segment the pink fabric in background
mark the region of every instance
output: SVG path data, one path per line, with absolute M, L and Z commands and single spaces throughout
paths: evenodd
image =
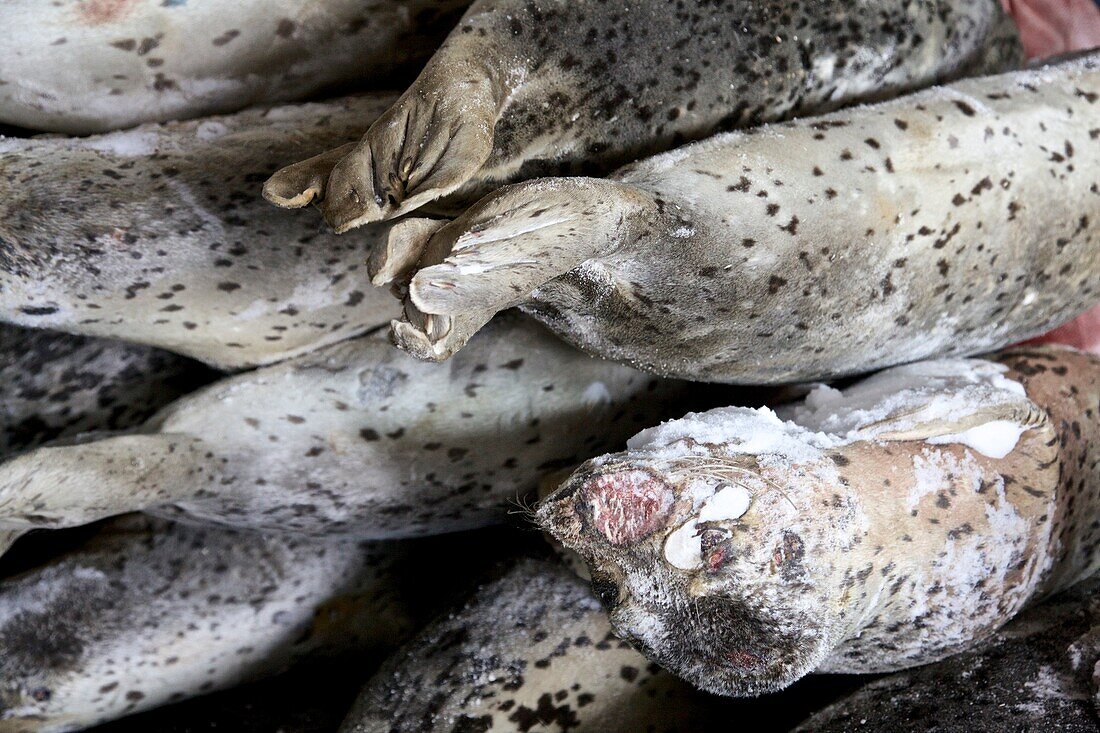
M 1019 27 L 1026 52 L 1032 59 L 1100 46 L 1100 10 L 1093 0 L 1001 0 L 1004 7 L 1014 17 Z
M 1100 356 L 1100 306 L 1096 306 L 1074 320 L 1035 340 L 1034 343 L 1059 343 L 1071 345 L 1091 352 Z
M 1033 59 L 1100 46 L 1100 10 L 1093 0 L 1001 0 L 1007 11 L 1012 14 L 1020 29 L 1026 53 Z M 1076 319 L 1035 341 L 1069 344 L 1100 355 L 1100 305 Z

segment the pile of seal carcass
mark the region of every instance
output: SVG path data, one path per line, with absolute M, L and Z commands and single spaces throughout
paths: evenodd
M 726 730 L 736 715 L 764 730 L 1096 730 L 1098 586 L 1087 581 L 1046 607 L 1034 604 L 1087 578 L 1100 564 L 1100 358 L 1067 347 L 1017 346 L 1100 302 L 1100 55 L 1085 53 L 1025 68 L 1016 31 L 997 0 L 599 2 L 592 0 L 267 1 L 15 0 L 0 7 L 0 123 L 13 126 L 0 141 L 0 661 L 0 732 L 108 729 L 391 732 Z M 405 93 L 346 91 L 407 84 Z

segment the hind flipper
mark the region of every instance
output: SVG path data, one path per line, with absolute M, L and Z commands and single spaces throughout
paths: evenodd
M 393 324 L 393 335 L 398 345 L 418 358 L 442 361 L 457 351 L 496 313 L 524 302 L 535 289 L 598 256 L 612 251 L 631 238 L 654 205 L 648 193 L 627 185 L 599 179 L 565 178 L 537 180 L 503 188 L 484 198 L 455 221 L 439 229 L 420 247 L 421 258 L 409 283 L 405 306 L 405 320 Z

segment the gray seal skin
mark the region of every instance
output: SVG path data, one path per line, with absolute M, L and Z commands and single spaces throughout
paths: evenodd
M 530 732 L 625 733 L 648 730 L 693 732 L 710 729 L 729 714 L 729 705 L 701 694 L 659 668 L 614 635 L 599 603 L 581 580 L 555 562 L 527 559 L 516 562 L 496 580 L 483 584 L 464 606 L 431 624 L 394 655 L 367 684 L 344 723 L 340 733 L 462 733 L 493 730 Z
M 129 429 L 141 424 L 163 406 L 214 379 L 212 371 L 192 361 L 149 347 L 21 328 L 0 324 L 0 456 L 31 448 L 47 441 L 91 431 Z
M 1062 733 L 1094 733 L 1098 727 L 1096 700 L 1098 678 L 1094 670 L 1100 655 L 1100 583 L 1088 581 L 1020 615 L 979 648 L 939 663 L 877 680 L 812 716 L 796 729 L 795 733 L 849 733 L 887 731 L 899 733 L 969 733 L 973 731 L 1058 731 Z
M 302 659 L 368 649 L 385 650 L 411 632 L 416 619 L 401 597 L 403 543 L 374 544 L 273 537 L 192 527 L 133 515 L 111 521 L 85 546 L 23 574 L 0 581 L 0 733 L 69 731 L 278 672 Z M 425 581 L 434 577 L 428 568 L 420 568 Z
M 633 438 L 626 451 L 586 463 L 538 509 L 538 522 L 589 565 L 593 588 L 610 612 L 613 627 L 651 659 L 703 689 L 723 695 L 746 696 L 778 690 L 811 672 L 863 673 L 893 671 L 938 660 L 970 648 L 1001 626 L 1026 604 L 1086 577 L 1100 567 L 1100 452 L 1100 358 L 1065 348 L 1048 347 L 1005 352 L 994 361 L 947 359 L 891 369 L 841 392 L 821 386 L 782 420 L 766 409 L 727 408 L 672 421 Z
M 843 0 L 756 0 L 617 3 L 594 0 L 481 0 L 475 2 L 411 87 L 389 111 L 371 125 L 358 145 L 289 167 L 265 185 L 267 199 L 281 206 L 301 206 L 320 198 L 324 216 L 338 233 L 371 221 L 402 215 L 452 193 L 450 205 L 469 203 L 501 183 L 542 175 L 574 174 L 582 170 L 599 176 L 631 160 L 727 129 L 836 108 L 846 103 L 884 96 L 966 74 L 990 73 L 1020 66 L 1022 54 L 1015 27 L 996 0 L 873 0 L 856 4 Z M 303 169 L 314 174 L 305 183 Z
M 365 286 L 357 274 L 376 242 L 385 240 L 384 228 L 371 228 L 354 238 L 336 238 L 314 223 L 270 208 L 255 192 L 255 186 L 288 155 L 317 151 L 352 138 L 362 119 L 376 117 L 393 100 L 391 95 L 364 95 L 322 103 L 243 112 L 236 115 L 150 126 L 89 138 L 0 139 L 0 320 L 87 335 L 113 337 L 172 350 L 229 370 L 284 359 L 387 323 L 397 311 L 386 292 Z
M 615 448 L 639 428 L 684 410 L 688 386 L 585 356 L 521 315 L 501 320 L 449 366 L 427 365 L 397 351 L 381 335 L 350 340 L 287 362 L 226 379 L 166 407 L 139 432 L 74 445 L 39 448 L 0 465 L 0 529 L 13 537 L 29 529 L 74 526 L 123 512 L 142 511 L 243 528 L 377 539 L 445 533 L 503 522 L 519 497 L 535 488 L 542 474 Z
M 1100 249 L 1095 238 L 1100 205 L 1095 135 L 1100 126 L 1100 60 L 1097 54 L 1045 68 L 959 82 L 881 104 L 724 135 L 628 166 L 607 179 L 565 178 L 524 182 L 491 194 L 452 223 L 426 236 L 408 236 L 373 268 L 374 282 L 409 280 L 405 321 L 394 325 L 398 344 L 420 358 L 445 359 L 498 310 L 516 305 L 589 353 L 666 376 L 731 383 L 780 383 L 834 378 L 931 356 L 982 353 L 1045 332 L 1100 300 Z
M 466 0 L 322 0 L 306 3 L 290 0 L 71 0 L 45 3 L 35 0 L 8 0 L 0 5 L 0 27 L 7 29 L 0 53 L 0 122 L 32 129 L 81 134 L 102 132 L 146 123 L 236 111 L 248 106 L 301 99 L 339 85 L 391 84 L 394 74 L 415 66 L 429 56 L 460 16 Z

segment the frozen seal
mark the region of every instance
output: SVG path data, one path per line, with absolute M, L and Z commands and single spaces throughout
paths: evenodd
M 1100 300 L 1100 157 L 1093 155 L 1100 122 L 1100 53 L 1043 68 L 958 82 L 889 102 L 723 135 L 623 168 L 609 179 L 562 178 L 531 181 L 497 191 L 432 236 L 409 237 L 391 258 L 375 268 L 377 281 L 411 276 L 405 318 L 393 331 L 402 347 L 423 358 L 445 359 L 498 310 L 517 305 L 587 352 L 667 376 L 736 383 L 776 383 L 833 378 L 932 356 L 980 353 L 1038 335 Z
M 780 689 L 812 671 L 857 673 L 890 671 L 932 662 L 969 648 L 995 631 L 1029 602 L 1079 581 L 1100 567 L 1100 420 L 1100 359 L 1062 346 L 1008 351 L 993 358 L 935 360 L 887 370 L 841 392 L 822 385 L 781 419 L 768 409 L 725 408 L 672 421 L 634 436 L 625 451 L 588 462 L 538 509 L 539 523 L 589 564 L 593 588 L 609 610 L 614 629 L 658 663 L 704 689 L 724 695 L 753 695 Z
M 845 103 L 893 94 L 964 74 L 991 73 L 1019 66 L 1022 54 L 1015 27 L 996 0 L 904 0 L 760 2 L 753 0 L 614 3 L 595 0 L 477 0 L 400 100 L 369 128 L 359 143 L 294 165 L 275 175 L 263 190 L 276 205 L 298 207 L 320 198 L 325 217 L 338 233 L 370 221 L 402 215 L 445 195 L 468 203 L 500 183 L 534 176 L 586 172 L 599 175 L 627 162 L 724 129 L 836 108 Z
M 142 346 L 29 329 L 0 324 L 0 456 L 35 447 L 47 441 L 84 432 L 128 429 L 139 425 L 172 401 L 212 380 L 215 374 L 199 364 L 163 351 Z
M 235 527 L 376 539 L 432 534 L 474 528 L 503 521 L 510 502 L 535 488 L 542 474 L 617 448 L 636 430 L 686 410 L 687 384 L 663 380 L 577 352 L 531 321 L 518 315 L 495 324 L 448 366 L 422 363 L 392 348 L 382 334 L 353 339 L 286 362 L 222 380 L 165 408 L 140 431 L 74 445 L 41 447 L 0 465 L 0 529 L 13 537 L 29 529 L 74 526 L 122 512 L 146 511 Z
M 252 105 L 300 99 L 345 84 L 389 85 L 395 74 L 428 57 L 468 3 L 463 0 L 320 0 L 306 3 L 289 0 L 71 0 L 44 3 L 38 0 L 8 0 L 0 5 L 0 25 L 6 32 L 0 51 L 0 122 L 32 129 L 81 134 L 103 132 L 143 123 L 230 112 Z
M 20 575 L 0 580 L 0 731 L 52 733 L 82 729 L 100 722 L 276 673 L 301 660 L 367 650 L 386 651 L 407 636 L 425 616 L 405 596 L 405 581 L 412 572 L 427 582 L 446 582 L 457 570 L 444 553 L 431 563 L 409 564 L 410 543 L 369 544 L 280 537 L 188 526 L 132 515 L 108 522 L 86 545 Z
M 564 567 L 546 560 L 525 559 L 514 563 L 496 579 L 482 584 L 465 605 L 428 626 L 384 664 L 369 681 L 345 721 L 340 733 L 440 733 L 456 731 L 576 731 L 580 733 L 633 733 L 644 730 L 686 733 L 711 729 L 729 716 L 731 705 L 699 693 L 655 665 L 615 636 L 600 605 L 583 582 Z
M 376 242 L 386 240 L 383 228 L 370 228 L 357 238 L 336 238 L 315 223 L 273 209 L 256 196 L 255 188 L 286 155 L 319 150 L 352 138 L 361 120 L 379 115 L 394 97 L 374 94 L 163 125 L 152 125 L 90 138 L 40 138 L 0 140 L 0 319 L 18 324 L 128 340 L 166 348 L 226 369 L 274 362 L 388 323 L 397 310 L 383 291 L 365 286 L 357 275 Z
M 939 663 L 878 679 L 809 718 L 792 733 L 852 733 L 890 730 L 895 733 L 926 733 L 931 730 L 947 733 L 1006 730 L 1046 730 L 1064 733 L 1093 733 L 1097 728 L 1100 644 L 1100 583 L 1091 579 L 1020 615 L 978 648 Z

